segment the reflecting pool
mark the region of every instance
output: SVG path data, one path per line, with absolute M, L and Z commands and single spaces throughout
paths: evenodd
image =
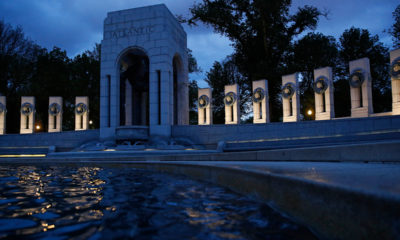
M 120 239 L 124 238 L 141 239 L 315 239 L 314 235 L 306 228 L 298 225 L 273 210 L 265 204 L 259 203 L 220 187 L 210 184 L 196 181 L 180 176 L 176 176 L 125 167 L 65 166 L 32 166 L 0 165 L 0 238 L 51 239 Z

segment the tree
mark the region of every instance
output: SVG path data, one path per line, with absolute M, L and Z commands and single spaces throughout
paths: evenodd
M 374 112 L 381 112 L 390 111 L 391 107 L 391 85 L 389 75 L 389 50 L 379 41 L 379 37 L 376 35 L 372 37 L 368 30 L 353 27 L 344 31 L 340 38 L 340 59 L 341 63 L 339 64 L 337 72 L 339 79 L 347 79 L 349 74 L 348 65 L 350 61 L 365 57 L 369 58 L 370 62 L 372 81 L 372 86 L 373 104 Z M 335 102 L 335 105 L 341 106 L 341 102 Z M 338 91 L 344 91 L 344 89 L 338 89 Z
M 400 48 L 400 3 L 396 8 L 394 12 L 392 14 L 395 22 L 393 23 L 392 27 L 389 31 L 390 34 L 392 35 L 394 44 L 393 44 L 395 48 Z
M 347 117 L 351 115 L 351 103 L 350 88 L 348 80 L 343 78 L 339 78 L 341 79 L 337 79 L 334 83 L 334 105 L 335 117 L 339 118 L 342 117 Z
M 95 48 L 91 51 L 86 51 L 82 54 L 78 55 L 71 61 L 70 66 L 70 83 L 73 88 L 71 90 L 68 96 L 73 96 L 73 99 L 69 98 L 68 100 L 70 104 L 69 105 L 75 104 L 75 96 L 89 96 L 89 106 L 90 110 L 89 115 L 93 125 L 90 125 L 90 128 L 99 128 L 100 124 L 100 45 L 96 44 Z M 67 127 L 74 127 L 74 122 Z M 74 108 L 70 108 L 73 114 Z
M 194 125 L 196 125 L 198 122 L 197 105 L 198 89 L 198 85 L 196 80 L 190 80 L 189 83 L 189 124 Z
M 224 95 L 224 86 L 233 84 L 237 83 L 240 87 L 239 91 L 240 95 L 240 105 L 241 111 L 246 113 L 246 109 L 245 104 L 249 101 L 250 97 L 250 93 L 246 84 L 246 80 L 243 76 L 239 71 L 236 65 L 231 57 L 227 57 L 223 62 L 215 62 L 209 72 L 207 72 L 205 80 L 212 89 L 213 118 L 213 123 L 218 124 L 225 124 L 224 101 L 223 103 Z
M 36 97 L 36 122 L 42 126 L 42 131 L 47 131 L 48 121 L 48 106 L 49 96 L 61 96 L 63 99 L 63 130 L 73 130 L 75 123 L 74 119 L 75 117 L 74 112 L 75 96 L 89 96 L 90 119 L 94 123 L 89 127 L 96 128 L 99 126 L 99 107 L 100 99 L 99 95 L 100 87 L 100 60 L 99 44 L 91 51 L 87 51 L 78 55 L 73 59 L 69 58 L 66 51 L 55 46 L 50 52 L 44 49 L 38 55 L 36 61 L 32 62 L 33 67 L 32 76 L 28 81 L 27 86 L 22 94 Z
M 300 95 L 301 107 L 301 112 L 304 117 L 309 109 L 314 109 L 315 103 L 313 86 L 314 77 L 319 77 L 314 75 L 314 70 L 323 67 L 332 67 L 335 73 L 338 60 L 338 47 L 335 38 L 331 36 L 326 36 L 320 33 L 309 33 L 293 44 L 293 52 L 290 56 L 288 67 L 289 72 L 297 72 L 301 73 Z
M 36 61 L 37 55 L 43 50 L 27 38 L 25 36 L 21 27 L 14 27 L 0 20 L 0 95 L 6 96 L 7 100 L 7 132 L 11 133 L 15 133 L 19 131 L 19 121 L 16 121 L 20 115 L 19 111 L 20 107 L 20 97 L 25 89 L 27 88 L 28 84 L 34 70 L 33 66 L 33 62 Z
M 66 51 L 61 50 L 60 48 L 55 47 L 49 52 L 44 49 L 39 53 L 36 60 L 32 64 L 33 66 L 32 77 L 28 79 L 28 83 L 26 88 L 23 92 L 24 95 L 31 96 L 35 96 L 36 104 L 36 117 L 35 121 L 42 126 L 41 131 L 47 131 L 48 121 L 48 112 L 49 96 L 62 96 L 65 102 L 72 88 L 69 84 L 69 64 L 70 60 L 67 55 Z M 69 119 L 68 112 L 64 107 L 63 118 L 63 123 L 68 122 Z
M 31 40 L 27 39 L 24 34 L 21 27 L 14 28 L 10 25 L 0 20 L 0 94 L 8 96 L 10 92 L 15 93 L 21 84 L 25 83 L 26 76 L 31 69 L 27 68 L 28 63 L 34 60 L 37 49 L 38 51 L 38 46 L 34 44 Z
M 286 73 L 286 64 L 285 59 L 293 39 L 306 30 L 315 28 L 319 18 L 322 14 L 319 10 L 313 7 L 307 6 L 298 9 L 295 14 L 289 14 L 289 8 L 291 4 L 291 0 L 278 0 L 274 1 L 256 0 L 216 0 L 214 1 L 204 0 L 200 3 L 196 4 L 190 9 L 192 17 L 186 21 L 194 26 L 197 22 L 201 22 L 214 28 L 215 31 L 226 36 L 233 42 L 233 46 L 235 51 L 232 57 L 239 71 L 246 80 L 246 86 L 242 85 L 241 87 L 250 87 L 253 80 L 268 79 L 271 104 L 272 119 L 276 121 L 282 113 L 279 107 L 280 99 L 277 95 L 280 93 L 281 81 L 281 76 Z
M 197 110 L 198 85 L 196 80 L 189 80 L 189 124 L 193 124 L 193 125 L 197 124 L 198 119 Z M 192 50 L 188 48 L 188 73 L 194 73 L 203 71 L 198 67 L 197 61 L 193 55 L 192 54 Z

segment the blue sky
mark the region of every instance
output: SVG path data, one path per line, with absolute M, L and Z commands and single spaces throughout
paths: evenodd
M 188 10 L 196 0 L 69 0 L 0 0 L 0 18 L 9 23 L 22 26 L 27 36 L 42 46 L 49 48 L 56 46 L 66 50 L 71 57 L 93 47 L 96 42 L 100 42 L 102 38 L 103 21 L 109 11 L 119 10 L 155 4 L 165 3 L 172 13 L 188 16 Z M 372 34 L 378 34 L 380 38 L 391 49 L 392 42 L 390 36 L 383 31 L 389 28 L 393 23 L 392 13 L 397 5 L 400 4 L 399 0 L 293 0 L 293 10 L 300 6 L 307 5 L 312 5 L 329 12 L 329 18 L 322 18 L 316 31 L 338 38 L 342 32 L 352 26 L 369 29 Z M 233 52 L 229 40 L 215 33 L 209 28 L 203 26 L 193 27 L 184 26 L 188 36 L 188 46 L 192 51 L 203 71 L 201 74 L 190 75 L 192 79 L 199 80 L 200 87 L 205 87 L 205 83 L 201 81 L 206 73 L 215 61 L 220 61 Z

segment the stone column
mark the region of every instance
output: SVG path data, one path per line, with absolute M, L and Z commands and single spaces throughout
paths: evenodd
M 20 129 L 20 133 L 23 134 L 30 134 L 34 132 L 35 116 L 35 97 L 28 96 L 24 96 L 22 97 L 21 98 L 21 114 Z
M 54 97 L 49 97 L 49 105 L 48 114 L 49 112 L 48 119 L 48 132 L 61 132 L 62 130 L 62 115 L 63 109 L 62 111 L 63 102 L 62 97 L 56 97 L 52 96 Z
M 109 74 L 105 74 L 107 75 L 101 77 L 100 82 L 101 80 L 100 89 L 100 127 L 101 131 L 105 129 L 110 127 L 111 123 L 109 122 L 111 121 L 110 116 L 110 97 L 111 93 L 110 89 L 111 81 L 111 77 Z
M 147 114 L 148 108 L 147 110 L 148 102 L 147 104 L 148 94 L 147 92 L 143 92 L 141 95 L 141 125 L 146 125 L 147 121 Z
M 252 82 L 253 92 L 252 103 L 253 101 L 253 123 L 266 123 L 270 122 L 269 113 L 269 100 L 268 85 L 268 81 L 266 80 L 257 80 L 259 81 L 254 81 Z
M 350 85 L 351 103 L 351 118 L 367 117 L 373 113 L 372 96 L 372 82 L 370 70 L 370 64 L 368 58 L 364 58 L 356 60 L 349 62 L 350 76 L 349 81 Z
M 237 84 L 232 84 L 234 85 L 226 85 L 225 88 L 225 96 L 224 100 L 225 106 L 225 124 L 239 124 L 240 122 L 240 106 L 239 104 L 240 100 L 239 93 L 239 88 Z
M 172 93 L 173 89 L 173 82 L 171 78 L 171 66 L 163 63 L 159 63 L 155 64 L 150 64 L 150 70 L 154 69 L 153 72 L 150 72 L 150 93 L 149 98 L 150 104 L 149 121 L 150 125 L 149 130 L 149 134 L 153 136 L 164 136 L 168 137 L 171 136 L 171 127 L 173 119 L 173 98 Z
M 325 68 L 314 69 L 314 81 L 313 85 L 315 94 L 315 120 L 329 120 L 335 117 L 334 108 L 334 93 L 333 84 L 332 67 L 323 67 Z
M 179 124 L 182 125 L 188 125 L 189 123 L 189 90 L 188 75 L 187 70 L 184 70 L 185 72 L 182 77 L 183 78 L 183 82 L 179 83 L 179 88 L 178 92 L 179 96 Z
M 173 89 L 173 82 L 171 78 L 171 71 L 167 70 L 162 70 L 161 73 L 161 121 L 161 125 L 166 125 L 170 126 L 173 125 L 173 93 L 172 95 Z
M 210 125 L 213 123 L 212 118 L 212 92 L 211 88 L 199 88 L 198 91 L 198 125 Z
M 400 115 L 400 48 L 390 52 L 390 59 L 391 65 L 390 69 L 391 73 L 392 96 L 392 114 L 395 115 Z
M 125 80 L 125 125 L 129 126 L 132 125 L 133 120 L 132 117 L 133 98 L 132 93 L 132 87 L 129 81 L 127 80 Z
M 4 96 L 0 96 L 0 135 L 2 135 L 6 133 L 6 112 L 7 114 L 6 105 L 6 97 Z
M 88 97 L 84 96 L 78 96 L 76 97 L 75 106 L 75 131 L 83 130 L 87 130 L 89 126 L 89 101 Z
M 282 93 L 283 115 L 283 122 L 295 122 L 299 121 L 300 117 L 300 101 L 298 91 L 298 75 L 297 73 L 289 75 L 283 76 L 282 77 Z
M 159 76 L 161 80 L 161 72 L 160 70 L 157 70 L 150 72 L 149 79 L 149 95 L 150 93 L 149 100 L 149 122 L 150 126 L 157 125 L 161 125 L 161 110 L 160 112 L 158 111 L 162 109 L 159 105 L 159 101 L 161 104 L 161 99 L 160 91 L 161 91 L 158 80 Z

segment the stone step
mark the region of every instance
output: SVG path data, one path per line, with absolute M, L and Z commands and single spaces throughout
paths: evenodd
M 148 140 L 149 138 L 149 128 L 146 126 L 121 126 L 116 129 L 116 139 L 117 141 L 130 140 Z
M 45 146 L 47 147 L 0 147 L 0 155 L 24 155 L 41 154 L 45 154 L 49 153 L 49 147 Z
M 225 146 L 223 150 L 227 152 L 236 151 L 266 150 L 292 148 L 312 147 L 323 146 L 342 145 L 346 144 L 363 143 L 379 142 L 384 141 L 396 140 L 400 140 L 400 132 L 370 132 L 370 133 L 328 136 L 305 137 L 293 138 L 273 139 L 241 141 L 236 141 L 226 142 Z

